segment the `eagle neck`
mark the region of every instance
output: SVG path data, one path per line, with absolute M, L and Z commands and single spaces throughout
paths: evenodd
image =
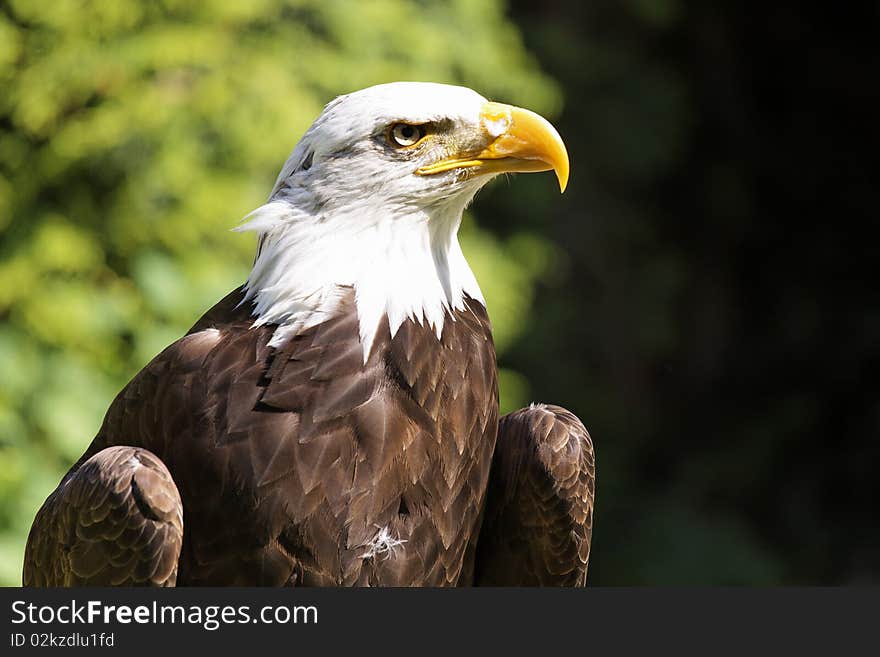
M 270 345 L 277 347 L 296 335 L 345 311 L 343 301 L 353 290 L 365 363 L 386 315 L 391 339 L 406 319 L 431 328 L 439 338 L 453 310 L 465 310 L 465 296 L 484 304 L 482 293 L 459 245 L 457 234 L 465 204 L 452 202 L 426 210 L 416 207 L 401 206 L 392 211 L 374 212 L 360 208 L 349 211 L 332 210 L 311 214 L 285 200 L 273 200 L 252 213 L 240 229 L 259 233 L 258 252 L 246 285 L 246 299 L 253 302 L 254 326 L 277 325 Z

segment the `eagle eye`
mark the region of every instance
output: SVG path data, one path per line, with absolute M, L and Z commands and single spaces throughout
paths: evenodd
M 418 125 L 403 123 L 397 123 L 390 127 L 387 135 L 389 143 L 396 148 L 403 148 L 415 145 L 426 135 L 426 130 L 424 125 Z

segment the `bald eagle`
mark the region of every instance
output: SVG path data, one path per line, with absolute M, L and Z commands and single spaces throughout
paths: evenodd
M 268 202 L 250 214 L 239 229 L 257 234 L 258 249 L 248 280 L 207 312 L 187 333 L 148 363 L 114 399 L 94 440 L 37 512 L 28 540 L 23 572 L 24 585 L 396 585 L 584 585 L 588 565 L 594 493 L 594 449 L 585 427 L 573 414 L 557 406 L 535 404 L 499 419 L 496 360 L 484 298 L 456 238 L 463 211 L 484 184 L 499 173 L 554 170 L 563 191 L 568 177 L 568 155 L 559 134 L 545 119 L 528 110 L 489 101 L 470 89 L 429 83 L 392 83 L 369 88 L 332 100 L 302 138 L 280 172 Z

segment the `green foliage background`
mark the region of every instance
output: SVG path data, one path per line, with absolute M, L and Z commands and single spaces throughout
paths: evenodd
M 92 438 L 113 395 L 158 351 L 182 334 L 204 310 L 245 279 L 253 252 L 252 239 L 229 231 L 244 215 L 263 202 L 286 155 L 324 104 L 337 94 L 385 81 L 416 79 L 465 84 L 490 97 L 523 105 L 551 116 L 561 108 L 561 90 L 539 70 L 499 1 L 428 3 L 406 0 L 355 3 L 302 0 L 140 2 L 132 0 L 30 2 L 13 0 L 0 6 L 0 411 L 0 584 L 18 584 L 25 537 L 36 509 Z M 487 297 L 501 354 L 518 337 L 537 281 L 551 274 L 558 255 L 547 241 L 528 231 L 498 238 L 467 221 L 462 243 Z M 509 409 L 525 401 L 529 390 L 521 373 L 502 371 L 502 405 Z

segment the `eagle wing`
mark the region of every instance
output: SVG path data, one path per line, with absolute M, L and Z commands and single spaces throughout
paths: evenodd
M 26 586 L 77 586 L 100 585 L 129 586 L 175 586 L 183 534 L 181 498 L 169 472 L 161 460 L 147 450 L 126 446 L 106 448 L 88 459 L 77 469 L 71 472 L 41 507 L 28 537 L 22 582 Z
M 477 542 L 475 560 L 475 584 L 481 586 L 581 586 L 585 584 L 589 557 L 595 488 L 595 463 L 592 441 L 585 427 L 577 417 L 561 407 L 539 404 L 511 413 L 501 419 L 489 481 L 483 525 Z

